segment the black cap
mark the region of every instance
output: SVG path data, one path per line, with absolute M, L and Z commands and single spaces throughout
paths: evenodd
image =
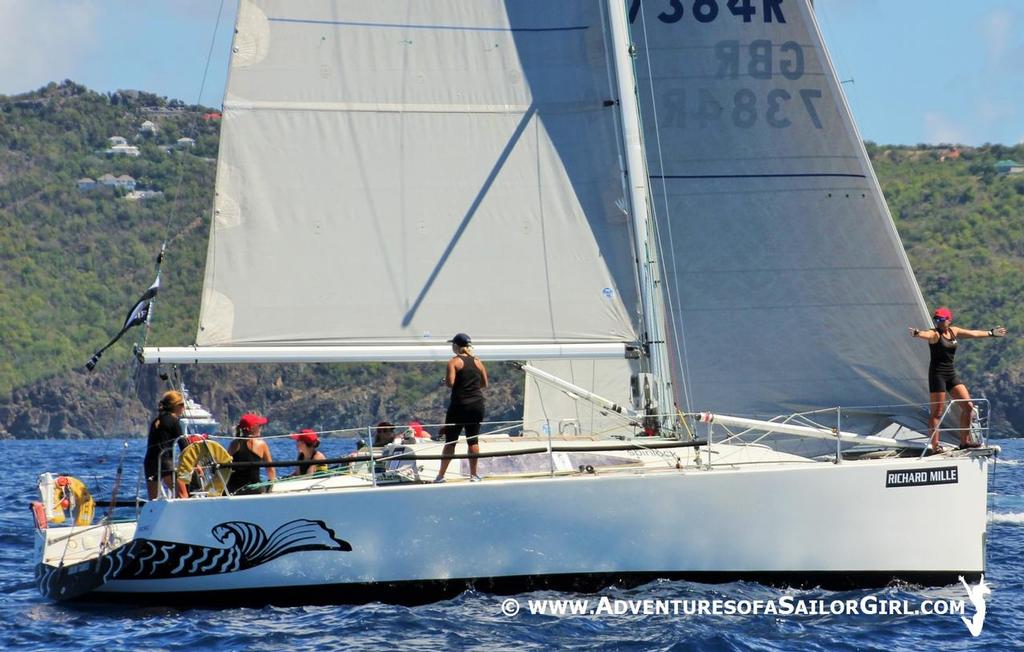
M 461 347 L 468 346 L 471 344 L 471 339 L 469 335 L 464 333 L 457 333 L 449 342 Z

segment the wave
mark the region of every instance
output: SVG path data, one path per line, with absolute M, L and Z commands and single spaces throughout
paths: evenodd
M 1005 465 L 1010 466 L 1020 466 L 1024 465 L 1024 460 L 1012 459 L 999 458 L 996 463 L 999 466 Z
M 1004 523 L 1020 525 L 1024 525 L 1024 512 L 1011 512 L 1007 513 L 991 512 L 988 518 L 989 522 L 996 523 Z

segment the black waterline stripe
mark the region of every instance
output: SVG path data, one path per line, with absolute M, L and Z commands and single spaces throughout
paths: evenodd
M 924 586 L 943 586 L 956 583 L 960 575 L 972 583 L 981 575 L 980 570 L 960 570 L 908 571 L 702 571 L 577 573 L 504 577 L 454 578 L 446 580 L 416 580 L 272 587 L 195 591 L 111 592 L 92 592 L 78 599 L 83 602 L 144 604 L 217 607 L 240 606 L 335 604 L 362 604 L 375 601 L 410 605 L 425 604 L 454 597 L 468 589 L 505 595 L 537 590 L 553 590 L 593 593 L 609 587 L 626 588 L 638 586 L 658 579 L 687 580 L 705 583 L 717 583 L 746 580 L 777 587 L 843 589 L 884 587 L 897 580 Z

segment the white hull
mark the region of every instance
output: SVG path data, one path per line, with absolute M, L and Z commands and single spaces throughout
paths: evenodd
M 800 584 L 879 585 L 897 577 L 928 584 L 955 582 L 957 575 L 974 576 L 984 571 L 988 456 L 976 453 L 959 456 L 795 464 L 761 464 L 754 467 L 672 470 L 542 478 L 292 492 L 222 498 L 156 501 L 143 507 L 135 537 L 152 541 L 186 543 L 219 553 L 240 542 L 213 536 L 218 526 L 235 521 L 257 525 L 273 539 L 274 530 L 302 521 L 314 522 L 332 549 L 296 551 L 242 570 L 164 579 L 111 579 L 97 588 L 96 599 L 220 602 L 322 602 L 385 599 L 414 602 L 457 591 L 470 584 L 493 590 L 520 590 L 539 585 L 597 587 L 609 581 L 643 581 L 663 576 L 713 580 L 743 577 Z M 956 483 L 887 488 L 887 471 L 928 471 L 955 468 Z M 134 554 L 158 560 L 166 549 Z M 193 559 L 173 564 L 188 569 Z

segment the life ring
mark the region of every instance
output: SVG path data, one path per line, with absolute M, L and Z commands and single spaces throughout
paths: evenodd
M 225 493 L 228 480 L 232 469 L 218 469 L 215 473 L 209 468 L 216 464 L 232 463 L 232 458 L 222 445 L 214 441 L 204 440 L 189 444 L 180 455 L 176 475 L 178 481 L 188 485 L 196 468 L 205 469 L 202 478 L 203 491 L 212 496 L 219 496 Z
M 83 482 L 71 476 L 58 476 L 54 482 L 55 488 L 53 492 L 52 515 L 49 520 L 56 524 L 63 523 L 70 517 L 76 526 L 87 526 L 91 524 L 94 516 L 95 502 L 88 489 Z

